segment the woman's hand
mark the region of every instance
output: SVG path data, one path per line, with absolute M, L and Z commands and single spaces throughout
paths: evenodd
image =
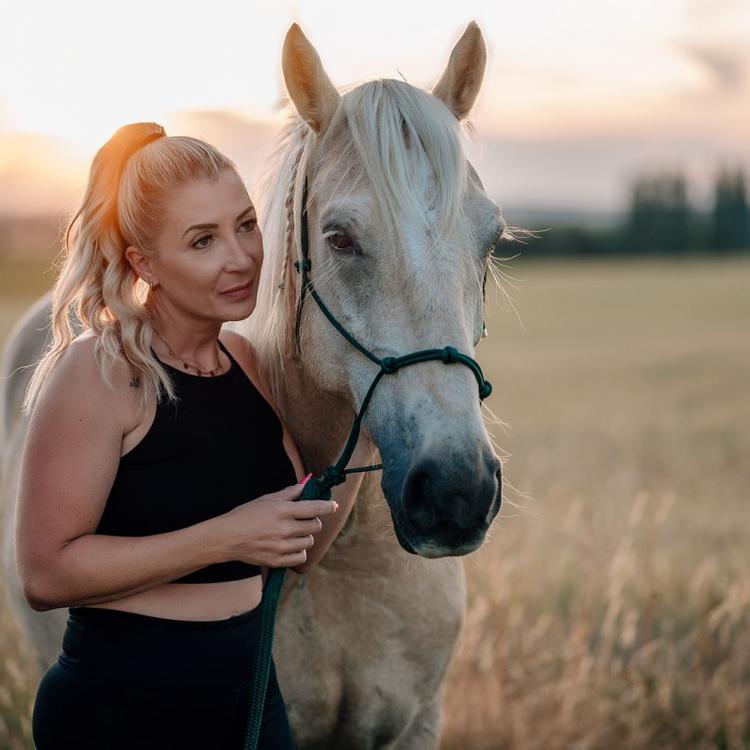
M 321 500 L 298 501 L 304 486 L 300 483 L 275 492 L 260 496 L 217 517 L 220 527 L 221 543 L 226 552 L 226 560 L 236 560 L 259 566 L 278 567 L 288 567 L 300 565 L 307 560 L 307 549 L 311 548 L 315 541 L 314 536 L 324 528 L 319 517 L 336 513 L 338 505 L 335 501 Z

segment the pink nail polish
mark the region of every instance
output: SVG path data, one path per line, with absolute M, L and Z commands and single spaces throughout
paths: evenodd
M 313 475 L 312 471 L 311 473 L 307 474 L 300 483 L 300 485 L 304 486 L 304 485 Z

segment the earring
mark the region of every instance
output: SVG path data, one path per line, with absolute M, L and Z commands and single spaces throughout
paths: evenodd
M 152 280 L 148 282 L 150 289 L 153 290 L 156 286 L 157 284 L 158 283 Z

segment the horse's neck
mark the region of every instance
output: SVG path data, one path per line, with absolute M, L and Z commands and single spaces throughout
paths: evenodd
M 321 391 L 304 370 L 294 361 L 285 363 L 283 378 L 279 394 L 279 405 L 289 429 L 293 435 L 308 470 L 320 473 L 326 465 L 336 462 L 351 427 L 351 409 L 344 400 L 332 394 Z
M 284 383 L 280 399 L 287 426 L 293 436 L 302 456 L 307 470 L 319 475 L 326 466 L 338 460 L 352 425 L 353 415 L 351 408 L 344 399 L 321 391 L 305 372 L 292 363 L 285 367 Z M 381 472 L 377 471 L 366 472 L 349 518 L 321 563 L 324 567 L 339 568 L 352 571 L 376 570 L 382 573 L 394 572 L 408 562 L 409 555 L 402 550 L 395 536 L 389 510 L 380 488 Z M 380 463 L 379 454 L 375 453 L 372 463 Z

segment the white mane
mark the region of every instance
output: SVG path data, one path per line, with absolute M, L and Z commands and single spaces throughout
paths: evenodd
M 264 264 L 254 312 L 242 325 L 242 331 L 253 343 L 274 399 L 278 400 L 284 361 L 294 347 L 294 319 L 300 279 L 292 263 L 299 258 L 301 205 L 305 172 L 310 164 L 318 170 L 333 159 L 343 175 L 364 179 L 380 205 L 384 222 L 398 237 L 400 219 L 405 213 L 425 223 L 436 245 L 451 231 L 454 239 L 457 231 L 466 236 L 471 231 L 464 219 L 464 202 L 468 180 L 468 172 L 461 142 L 462 130 L 455 117 L 439 100 L 422 90 L 397 80 L 384 79 L 366 82 L 342 94 L 339 107 L 328 130 L 336 129 L 335 147 L 315 154 L 313 132 L 296 113 L 280 133 L 259 185 L 255 199 L 264 236 Z M 293 239 L 288 236 L 290 218 L 295 222 Z M 432 175 L 434 184 L 425 184 L 424 175 Z M 283 280 L 286 287 L 278 289 Z

